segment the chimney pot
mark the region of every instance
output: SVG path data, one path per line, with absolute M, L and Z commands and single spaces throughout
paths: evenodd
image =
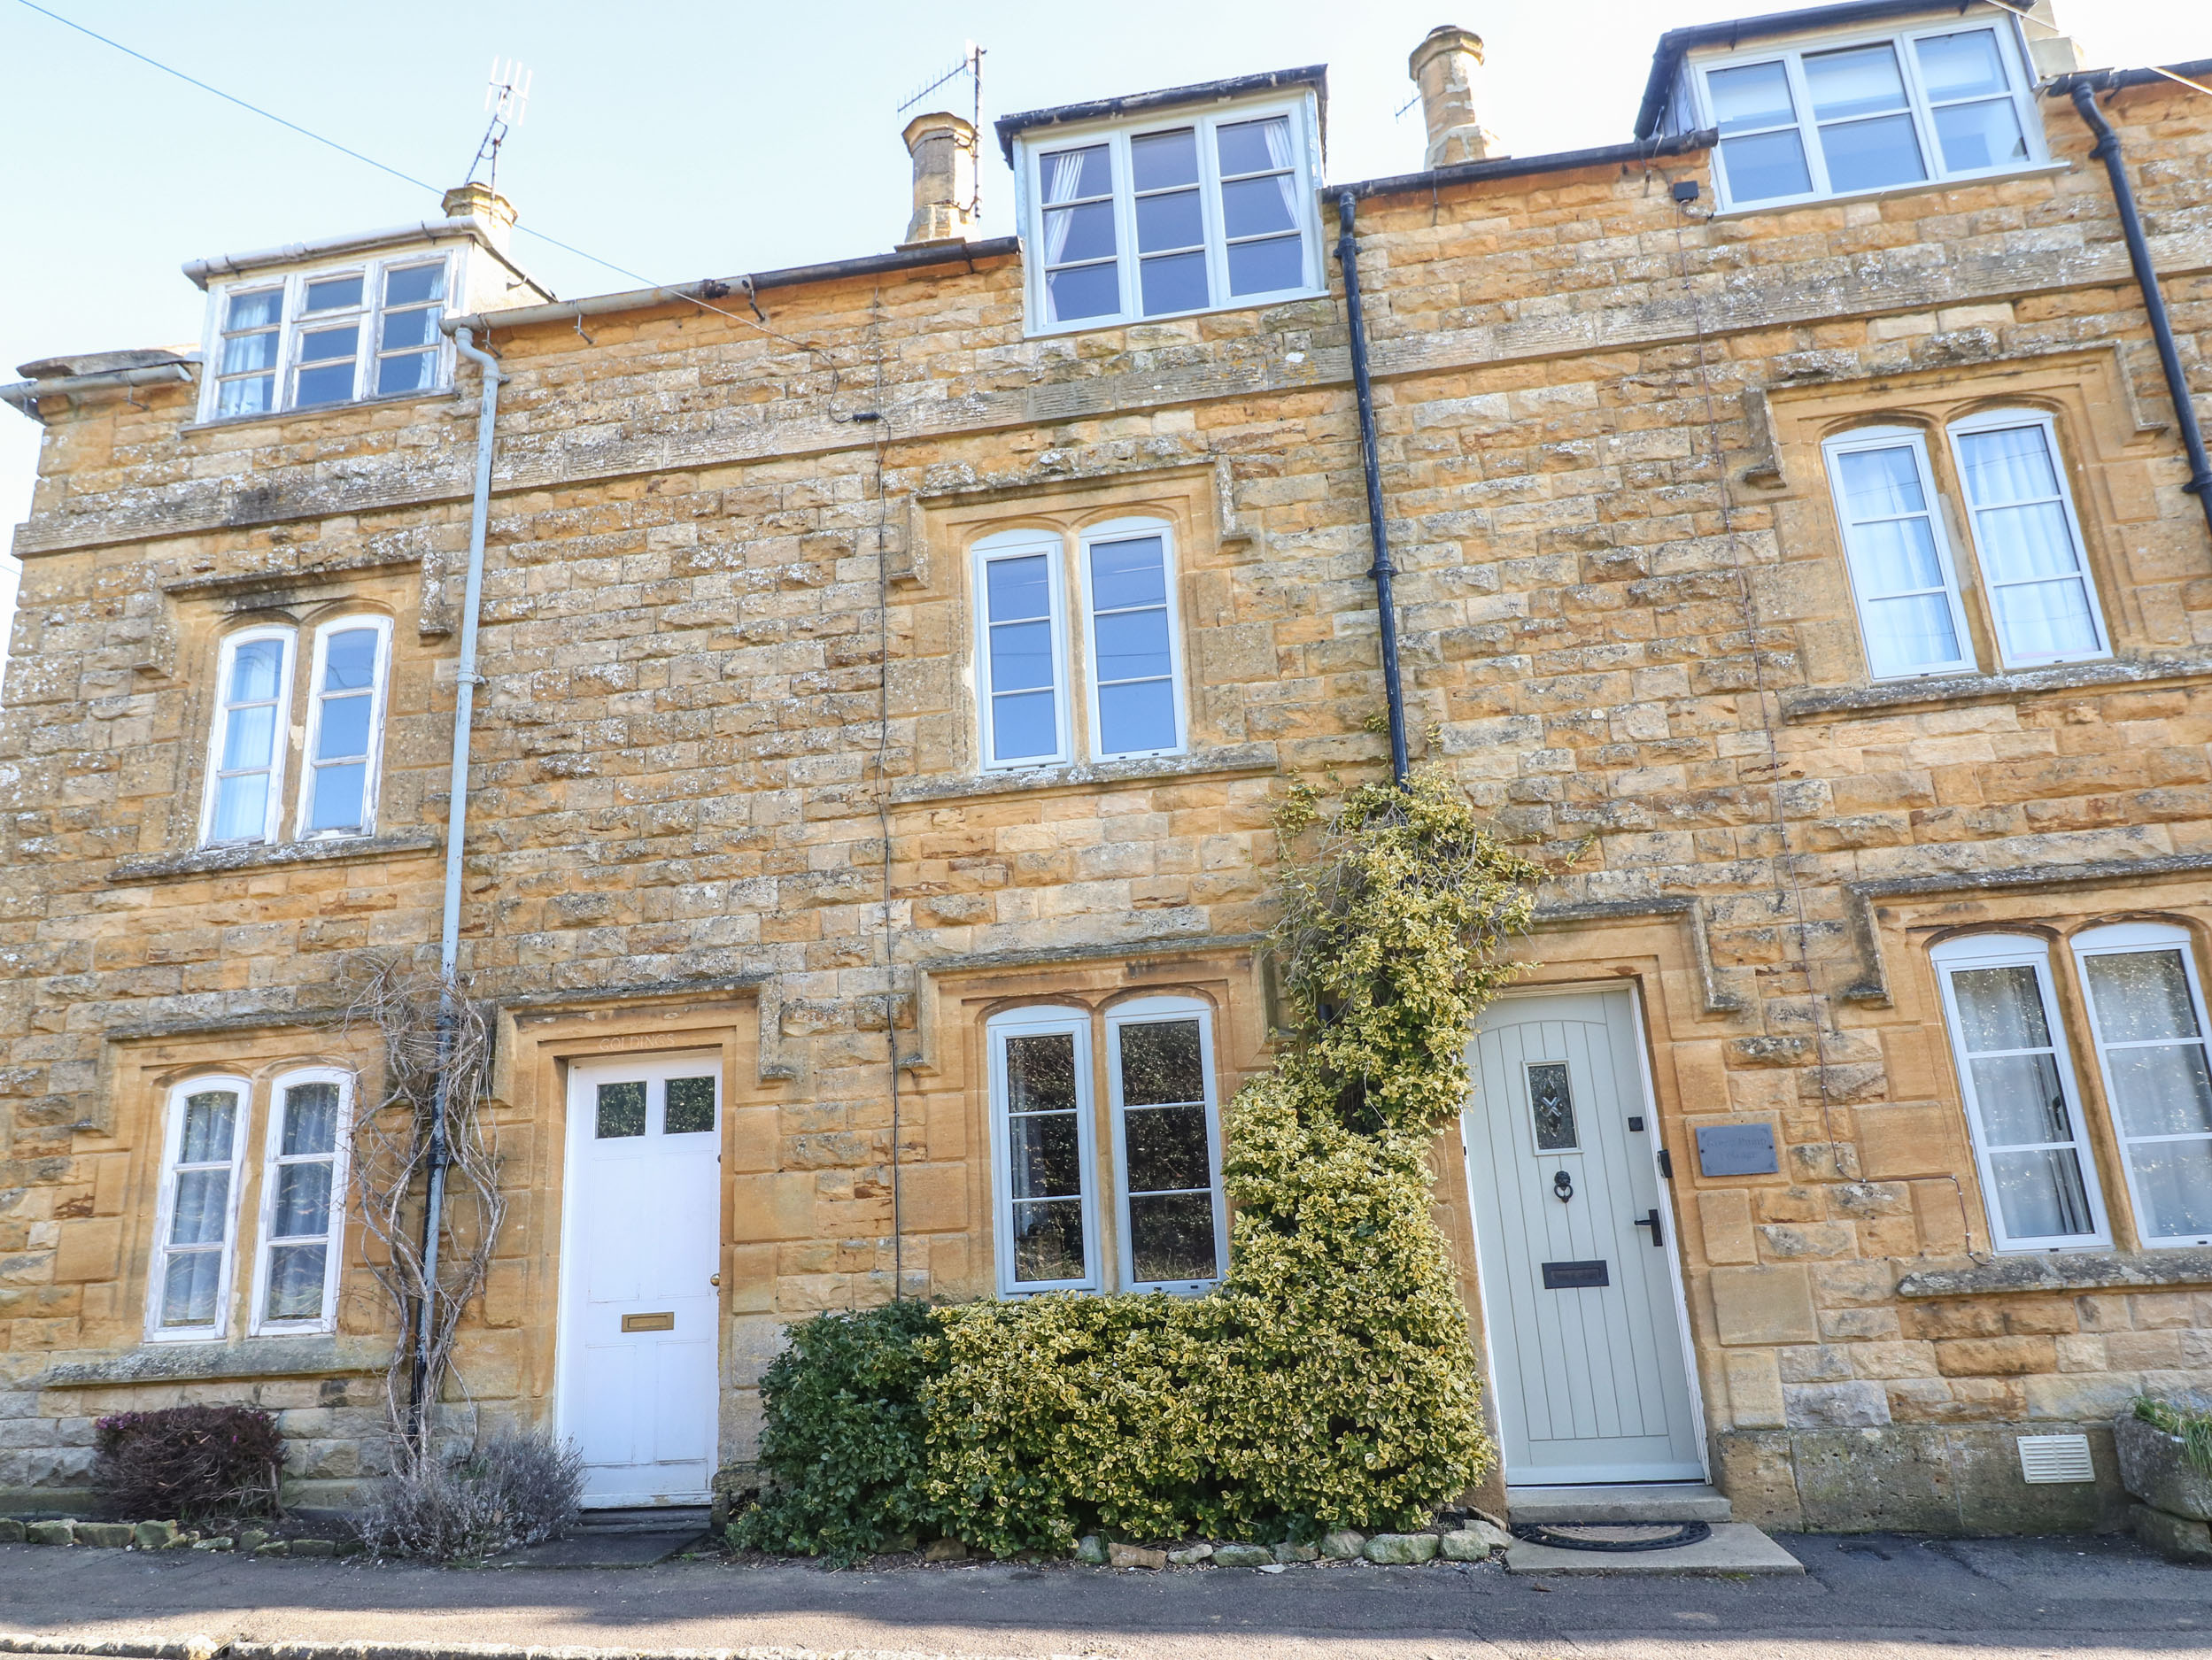
M 1479 97 L 1483 63 L 1483 42 L 1478 35 L 1453 25 L 1434 28 L 1409 57 L 1409 73 L 1419 88 L 1427 138 L 1424 165 L 1429 168 L 1504 155 L 1504 149 L 1497 136 L 1480 125 Z
M 972 239 L 976 229 L 977 173 L 976 132 L 971 121 L 947 112 L 934 112 L 915 117 L 901 135 L 912 161 L 913 212 L 899 248 L 907 249 Z

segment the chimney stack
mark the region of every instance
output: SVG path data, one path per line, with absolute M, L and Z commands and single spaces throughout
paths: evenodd
M 1456 26 L 1442 26 L 1432 30 L 1409 57 L 1409 73 L 1419 88 L 1427 137 L 1424 166 L 1431 168 L 1505 154 L 1499 139 L 1480 124 L 1477 96 L 1483 66 L 1483 42 L 1477 35 Z
M 440 205 L 448 219 L 468 218 L 476 220 L 495 248 L 505 253 L 510 244 L 509 234 L 518 217 L 513 205 L 486 184 L 471 181 L 445 192 Z
M 903 138 L 912 161 L 913 212 L 900 249 L 967 240 L 974 235 L 977 192 L 976 132 L 970 121 L 950 112 L 940 112 L 917 115 L 904 130 Z

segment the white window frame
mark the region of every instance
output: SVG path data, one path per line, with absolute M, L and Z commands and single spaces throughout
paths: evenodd
M 1034 128 L 1016 137 L 1017 210 L 1025 248 L 1027 333 L 1033 336 L 1073 333 L 1219 312 L 1254 309 L 1326 293 L 1319 205 L 1321 186 L 1319 132 L 1314 97 L 1306 92 L 1287 98 L 1277 96 L 1226 104 L 1149 112 L 1142 118 Z M 1229 295 L 1226 237 L 1220 220 L 1220 185 L 1216 127 L 1275 116 L 1287 118 L 1294 148 L 1292 167 L 1297 189 L 1305 286 L 1241 296 Z M 1117 270 L 1122 307 L 1119 312 L 1063 321 L 1050 320 L 1045 290 L 1042 159 L 1046 154 L 1101 143 L 1109 144 L 1113 169 Z M 1199 153 L 1199 184 L 1211 304 L 1148 315 L 1141 310 L 1130 141 L 1133 136 L 1195 127 Z
M 1172 526 L 1164 520 L 1144 516 L 1118 518 L 1084 527 L 1076 537 L 1076 555 L 1083 611 L 1084 680 L 1089 754 L 1095 761 L 1121 761 L 1181 755 L 1187 751 L 1187 695 L 1183 652 L 1175 539 Z M 1174 722 L 1174 741 L 1166 746 L 1106 753 L 1099 703 L 1099 654 L 1096 635 L 1097 609 L 1093 591 L 1090 553 L 1094 544 L 1135 539 L 1157 535 L 1162 544 L 1166 619 L 1169 640 L 1171 691 Z
M 1962 600 L 1958 565 L 1923 431 L 1909 426 L 1855 427 L 1822 443 L 1823 465 L 1869 679 L 1878 683 L 1977 672 L 1978 666 Z M 1891 673 L 1876 673 L 1868 611 L 1869 597 L 1861 592 L 1854 560 L 1853 527 L 1849 516 L 1837 459 L 1846 453 L 1893 449 L 1907 446 L 1914 456 L 1944 583 L 1943 589 L 1959 654 L 1950 661 L 1921 665 Z
M 249 1335 L 330 1332 L 335 1331 L 345 1225 L 351 1123 L 354 1091 L 354 1075 L 342 1069 L 315 1066 L 286 1072 L 273 1079 L 268 1089 L 255 1245 L 252 1293 L 248 1322 Z M 322 1155 L 287 1159 L 281 1154 L 286 1091 L 294 1085 L 329 1082 L 337 1085 L 338 1098 L 333 1153 L 328 1157 L 332 1168 L 330 1208 L 324 1237 L 327 1245 L 322 1305 L 315 1319 L 274 1320 L 266 1316 L 270 1258 L 275 1240 L 272 1238 L 279 1168 L 285 1163 L 321 1162 Z M 287 1236 L 283 1243 L 310 1243 L 313 1236 Z
M 2098 1167 L 2055 990 L 2047 944 L 2033 937 L 1999 933 L 1960 937 L 1940 942 L 1930 953 L 1938 983 L 1946 1030 L 1984 1196 L 1984 1216 L 1993 1250 L 2003 1255 L 2110 1248 L 2112 1239 Z M 2007 1228 L 1969 1057 L 1966 1050 L 1952 977 L 1957 969 L 2027 966 L 2033 970 L 2052 1046 L 2053 1060 L 2069 1118 L 2093 1229 L 2090 1234 L 2014 1238 Z
M 324 840 L 358 838 L 375 834 L 381 777 L 381 758 L 389 688 L 392 634 L 391 617 L 364 613 L 331 619 L 317 625 L 313 637 L 300 777 L 293 818 L 295 839 Z M 316 757 L 326 695 L 322 690 L 329 638 L 336 633 L 364 629 L 372 629 L 377 636 L 368 699 L 370 705 L 361 821 L 358 829 L 308 830 L 318 766 Z M 341 697 L 351 698 L 359 694 L 341 693 Z
M 1123 1289 L 1138 1293 L 1163 1291 L 1195 1295 L 1210 1289 L 1226 1274 L 1228 1259 L 1228 1219 L 1222 1177 L 1220 1132 L 1210 1007 L 1202 1000 L 1183 996 L 1157 996 L 1133 1000 L 1111 1008 L 1105 1017 L 1119 1278 Z M 1126 1026 L 1195 1020 L 1199 1029 L 1209 1163 L 1209 1189 L 1214 1211 L 1215 1273 L 1208 1278 L 1183 1281 L 1138 1280 L 1135 1274 L 1130 1206 L 1120 1032 Z
M 251 1131 L 255 1089 L 249 1078 L 229 1074 L 199 1075 L 171 1086 L 164 1110 L 163 1147 L 144 1308 L 144 1330 L 147 1342 L 219 1341 L 227 1336 L 235 1290 L 243 1173 Z M 206 1325 L 165 1327 L 161 1321 L 187 1100 L 193 1094 L 228 1089 L 238 1100 L 232 1133 L 224 1239 L 217 1253 L 220 1261 L 214 1319 Z M 194 1164 L 191 1169 L 213 1169 L 216 1164 Z
M 986 771 L 1020 770 L 1066 763 L 1071 757 L 1068 606 L 1064 567 L 1066 557 L 1065 538 L 1055 529 L 1016 529 L 984 537 L 971 549 L 975 666 L 981 768 Z M 1054 682 L 1053 691 L 1056 745 L 1051 754 L 1026 756 L 1002 761 L 995 759 L 987 569 L 998 560 L 1040 555 L 1047 560 Z
M 2137 1144 L 2203 1139 L 2196 1134 L 2130 1136 L 2113 1082 L 2111 1052 L 2103 1033 L 2085 960 L 2096 955 L 2122 955 L 2171 950 L 2180 954 L 2201 1046 L 2212 1055 L 2212 1021 L 2208 1019 L 2193 939 L 2186 930 L 2172 925 L 2137 923 L 2110 924 L 2084 930 L 2069 941 L 2089 1016 L 2090 1030 L 2123 1178 L 2133 1207 L 2139 1241 L 2146 1248 L 2182 1248 L 2212 1244 L 2212 1238 L 2202 1234 L 2154 1235 L 2147 1230 L 2151 1211 L 2138 1186 L 2131 1152 Z M 2118 1046 L 2123 1048 L 2182 1041 L 2166 1039 Z
M 1959 507 L 1977 560 L 1980 581 L 1987 599 L 1990 629 L 2000 663 L 2007 669 L 2110 658 L 2110 638 L 2053 415 L 2027 407 L 1981 411 L 1950 423 L 1946 430 L 1953 468 L 1959 482 Z M 1965 459 L 1958 443 L 1961 436 L 2032 426 L 2042 429 L 2097 638 L 2096 649 L 2082 652 L 2018 653 L 2010 649 L 1997 598 L 1994 568 L 1983 541 L 1977 510 L 1967 488 Z
M 332 260 L 275 276 L 259 272 L 211 289 L 205 328 L 206 361 L 215 368 L 205 375 L 197 420 L 201 424 L 267 419 L 276 415 L 329 413 L 366 403 L 452 394 L 455 349 L 450 336 L 437 335 L 435 383 L 431 388 L 381 395 L 374 390 L 377 362 L 382 353 L 384 281 L 388 270 L 437 264 L 444 266 L 444 298 L 436 304 L 442 317 L 452 313 L 463 265 L 450 248 L 426 251 L 419 247 L 385 256 Z M 275 375 L 276 399 L 271 409 L 225 416 L 218 413 L 220 353 L 229 297 L 273 290 L 283 290 Z M 296 401 L 300 335 L 350 317 L 360 320 L 354 355 L 353 396 L 348 399 L 300 407 Z M 358 274 L 363 281 L 362 302 L 358 309 L 303 316 L 307 285 Z
M 991 1108 L 991 1139 L 997 1279 L 1001 1297 L 1017 1298 L 1049 1291 L 1097 1292 L 1101 1286 L 1100 1215 L 1091 1045 L 1093 1016 L 1088 1009 L 1060 1006 L 1033 1006 L 1000 1013 L 986 1021 L 986 1038 Z M 1081 1205 L 1085 1232 L 1085 1271 L 1080 1278 L 1046 1282 L 1015 1280 L 1010 1138 L 1005 1045 L 1009 1037 L 1070 1034 L 1073 1038 L 1079 1156 L 1082 1175 Z
M 241 629 L 223 637 L 218 657 L 213 715 L 206 748 L 198 845 L 267 845 L 278 842 L 283 820 L 282 802 L 286 768 L 290 744 L 293 685 L 298 652 L 298 629 L 288 625 L 262 624 Z M 240 839 L 219 844 L 213 841 L 214 819 L 230 702 L 228 696 L 236 651 L 246 643 L 266 639 L 282 641 L 284 650 L 276 697 L 267 793 L 262 832 L 257 840 Z
M 1724 156 L 1716 144 L 1711 172 L 1721 211 L 1765 211 L 1822 201 L 1847 199 L 2017 174 L 2048 165 L 2050 159 L 2034 96 L 2038 78 L 2026 63 L 2017 23 L 1993 12 L 1986 16 L 1953 15 L 1937 23 L 1904 29 L 1854 31 L 1765 45 L 1692 60 L 1689 79 L 1698 111 L 1694 127 L 1715 126 L 1707 80 L 1713 71 L 1778 62 L 1784 66 L 1813 189 L 1801 194 L 1736 201 L 1728 185 Z M 1805 55 L 1883 43 L 1895 47 L 1915 135 L 1928 172 L 1924 180 L 1851 191 L 1829 189 L 1827 159 L 1820 140 L 1802 66 Z M 2026 159 L 1976 170 L 1947 171 L 1913 43 L 1922 38 L 1968 33 L 1984 27 L 1995 35 L 2028 152 Z

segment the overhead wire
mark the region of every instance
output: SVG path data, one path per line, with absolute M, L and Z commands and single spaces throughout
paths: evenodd
M 23 7 L 214 97 L 412 186 L 443 197 L 445 189 L 236 95 L 31 0 L 17 0 Z M 743 325 L 793 349 L 811 353 L 829 367 L 834 394 L 839 370 L 835 359 L 821 346 L 782 334 L 762 321 L 715 305 L 692 293 L 658 282 L 626 266 L 518 221 L 514 229 L 545 244 L 630 279 L 647 290 Z

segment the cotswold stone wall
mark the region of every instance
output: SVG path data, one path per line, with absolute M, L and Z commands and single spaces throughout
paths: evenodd
M 1643 986 L 1705 1415 L 1738 1513 L 1792 1524 L 1983 1528 L 2098 1520 L 2111 1485 L 2021 1486 L 2011 1437 L 2105 1419 L 2136 1389 L 2212 1384 L 2212 1263 L 2119 1249 L 2069 1283 L 2019 1285 L 1983 1266 L 1989 1239 L 1924 947 L 1946 930 L 1992 920 L 2064 933 L 2125 915 L 2212 924 L 2212 561 L 2104 181 L 2070 108 L 2046 106 L 2057 169 L 1984 185 L 1713 220 L 1670 198 L 1708 159 L 1498 176 L 1363 202 L 1360 241 L 1416 746 L 1561 873 L 1528 953 L 1548 981 L 1635 976 Z M 1250 947 L 1266 924 L 1267 804 L 1284 777 L 1367 776 L 1385 763 L 1365 505 L 1337 301 L 1025 341 L 1017 257 L 987 246 L 971 260 L 761 290 L 773 333 L 684 305 L 490 335 L 507 367 L 488 568 L 463 939 L 477 990 L 504 1006 L 501 1098 L 515 1219 L 466 1366 L 478 1400 L 536 1416 L 552 1390 L 562 1058 L 681 1034 L 724 1057 L 730 1456 L 745 1451 L 756 1372 L 788 1318 L 910 1290 L 969 1297 L 993 1285 L 980 1020 L 1011 1000 L 1185 989 L 1216 1002 L 1224 1098 L 1265 1054 L 1266 1010 Z M 0 1486 L 65 1488 L 81 1478 L 92 1410 L 262 1390 L 335 1485 L 374 1460 L 346 1365 L 381 1340 L 366 1286 L 350 1286 L 337 1349 L 294 1356 L 282 1384 L 246 1378 L 247 1355 L 150 1363 L 139 1344 L 162 1081 L 200 1063 L 273 1068 L 338 1046 L 302 1015 L 336 1000 L 348 952 L 420 948 L 433 938 L 474 382 L 460 396 L 193 429 L 189 388 L 52 408 L 4 710 L 0 1020 Z M 2015 401 L 2055 413 L 2114 638 L 2115 663 L 1895 691 L 1867 685 L 1817 447 L 1838 426 Z M 1138 511 L 1177 527 L 1193 723 L 1188 757 L 984 780 L 975 768 L 966 541 L 989 529 Z M 373 845 L 320 858 L 192 854 L 215 638 L 242 615 L 306 615 L 340 600 L 387 607 L 399 624 L 386 807 Z M 2177 88 L 2125 91 L 2115 104 L 2190 363 L 2212 343 L 2212 103 Z M 1703 1178 L 1690 1131 L 1717 1121 L 1772 1123 L 1783 1155 L 1774 1178 Z M 1440 1195 L 1473 1273 L 1456 1148 L 1440 1148 Z

